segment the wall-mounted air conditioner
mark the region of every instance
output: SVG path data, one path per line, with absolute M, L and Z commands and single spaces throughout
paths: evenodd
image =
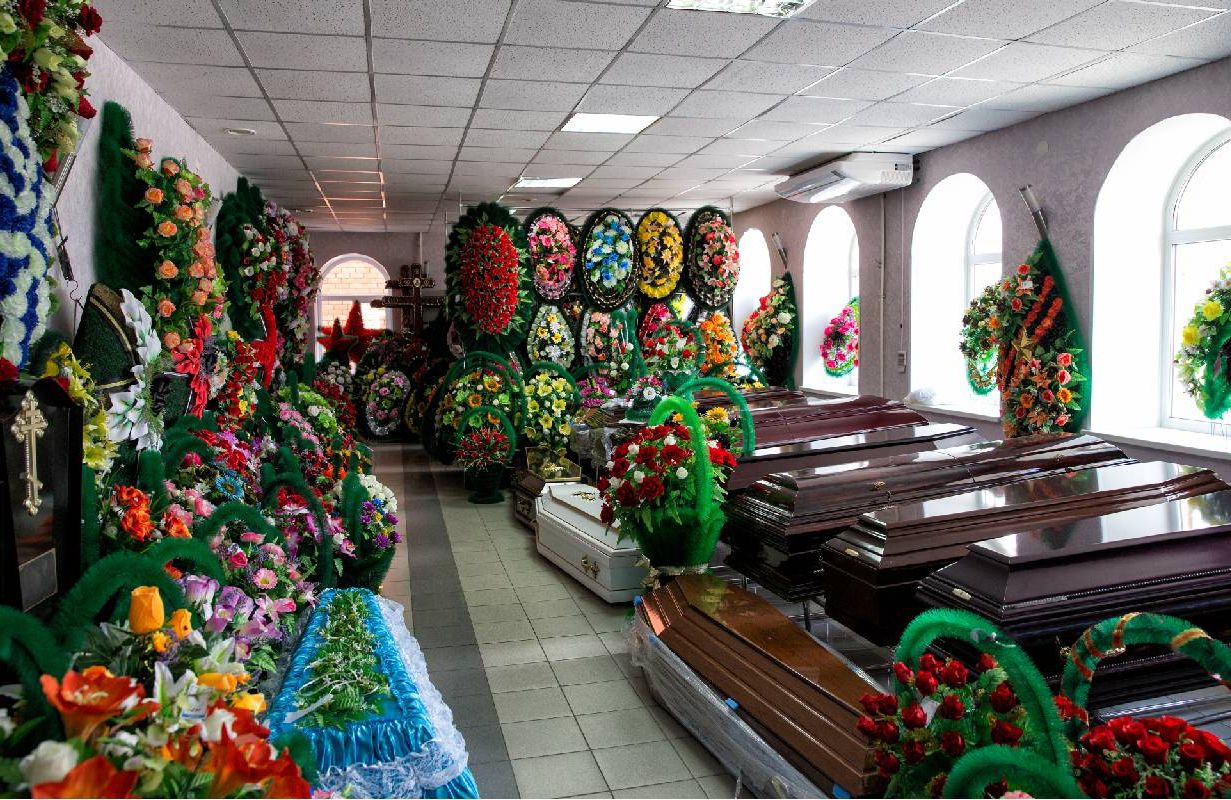
M 906 154 L 867 153 L 853 153 L 847 156 L 821 165 L 794 176 L 775 186 L 775 192 L 783 198 L 802 203 L 839 203 L 908 186 L 913 182 L 913 156 Z

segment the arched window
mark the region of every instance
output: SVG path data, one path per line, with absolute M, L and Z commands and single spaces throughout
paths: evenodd
M 1199 298 L 1231 258 L 1231 212 L 1224 189 L 1231 177 L 1231 120 L 1214 114 L 1185 114 L 1162 120 L 1136 135 L 1125 147 L 1110 170 L 1097 199 L 1093 230 L 1091 372 L 1091 428 L 1098 432 L 1125 435 L 1150 441 L 1227 449 L 1227 443 L 1190 436 L 1217 431 L 1176 382 L 1173 361 L 1181 331 Z
M 811 225 L 804 249 L 801 312 L 802 329 L 801 358 L 803 365 L 803 384 L 809 387 L 854 394 L 858 389 L 858 368 L 842 378 L 834 378 L 826 374 L 820 355 L 820 345 L 827 325 L 851 299 L 859 294 L 859 243 L 854 223 L 846 210 L 838 206 L 827 206 L 819 212 Z
M 741 329 L 745 320 L 758 306 L 760 299 L 769 292 L 772 282 L 770 253 L 765 237 L 761 231 L 755 228 L 750 228 L 739 238 L 740 272 L 739 281 L 733 295 L 732 319 L 737 331 Z
M 1171 338 L 1168 353 L 1175 354 L 1180 348 L 1180 332 L 1191 316 L 1194 307 L 1225 266 L 1231 263 L 1231 204 L 1228 200 L 1228 188 L 1231 184 L 1231 133 L 1221 132 L 1196 152 L 1181 172 L 1173 187 L 1171 209 L 1165 253 L 1164 315 L 1171 320 L 1166 329 Z M 1162 424 L 1173 427 L 1208 429 L 1208 421 L 1182 387 L 1173 363 L 1169 360 L 1165 366 L 1170 378 L 1164 387 L 1163 407 L 1167 413 Z
M 391 327 L 391 310 L 372 307 L 371 301 L 386 294 L 385 284 L 388 279 L 388 272 L 379 262 L 367 256 L 351 253 L 331 259 L 322 269 L 321 287 L 316 302 L 316 315 L 317 325 L 331 325 L 334 319 L 341 319 L 344 324 L 355 299 L 360 301 L 365 328 L 375 329 Z
M 992 415 L 999 413 L 997 392 L 980 397 L 970 388 L 959 346 L 962 317 L 971 300 L 1002 275 L 1002 226 L 999 208 L 987 184 L 972 174 L 960 173 L 941 180 L 926 196 L 915 224 L 911 254 L 911 288 L 910 369 L 912 393 L 931 398 L 927 402 L 943 407 Z

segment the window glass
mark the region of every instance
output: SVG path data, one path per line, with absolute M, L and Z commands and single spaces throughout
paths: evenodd
M 1228 190 L 1231 185 L 1231 145 L 1223 144 L 1205 158 L 1184 185 L 1181 197 L 1177 205 L 1175 219 L 1177 229 L 1182 230 L 1223 226 L 1231 226 L 1231 195 Z

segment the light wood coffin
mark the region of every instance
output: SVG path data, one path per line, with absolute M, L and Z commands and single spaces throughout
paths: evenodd
M 655 634 L 691 668 L 736 704 L 741 715 L 797 768 L 832 796 L 842 796 L 834 787 L 856 796 L 868 794 L 873 773 L 870 746 L 854 727 L 862 711 L 859 702 L 864 693 L 880 691 L 876 685 L 790 621 L 764 599 L 709 575 L 684 575 L 643 596 L 639 610 Z

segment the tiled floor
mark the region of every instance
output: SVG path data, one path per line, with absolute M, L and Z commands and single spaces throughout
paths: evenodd
M 532 534 L 512 521 L 507 504 L 478 506 L 467 503 L 459 471 L 430 466 L 421 449 L 387 444 L 376 448 L 376 474 L 398 492 L 407 538 L 384 585 L 385 594 L 408 606 L 408 623 L 424 650 L 431 676 L 449 704 L 468 745 L 472 769 L 483 797 L 661 797 L 734 798 L 736 781 L 655 702 L 624 648 L 624 632 L 630 606 L 609 606 L 537 554 Z

